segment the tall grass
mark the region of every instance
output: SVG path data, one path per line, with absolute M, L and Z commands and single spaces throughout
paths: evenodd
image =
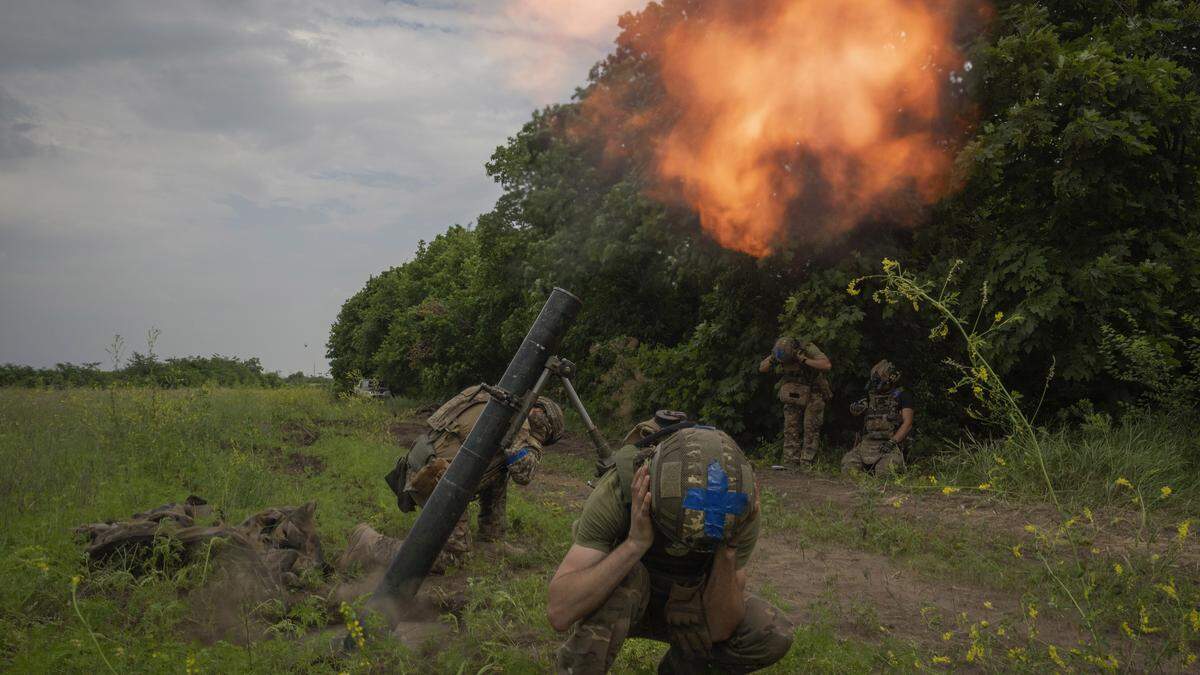
M 1039 441 L 1037 449 L 1020 435 L 999 439 L 967 439 L 932 460 L 933 471 L 952 484 L 967 485 L 990 483 L 1006 495 L 1033 500 L 1041 499 L 1045 493 L 1041 472 L 1043 461 L 1052 486 L 1067 506 L 1103 506 L 1107 504 L 1128 503 L 1128 495 L 1118 488 L 1117 481 L 1123 478 L 1150 494 L 1160 494 L 1163 487 L 1171 487 L 1171 500 L 1150 500 L 1152 506 L 1170 505 L 1181 510 L 1193 510 L 1200 502 L 1200 455 L 1197 444 L 1200 433 L 1194 420 L 1149 415 L 1142 417 L 1128 416 L 1114 425 L 1097 425 L 1038 432 Z M 1042 463 L 1036 456 L 1040 447 Z

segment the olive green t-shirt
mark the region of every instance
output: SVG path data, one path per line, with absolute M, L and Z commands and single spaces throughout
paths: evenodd
M 627 537 L 630 524 L 630 507 L 621 500 L 617 471 L 610 471 L 600 479 L 584 505 L 583 510 L 573 527 L 575 544 L 608 554 Z M 732 544 L 737 550 L 737 568 L 741 569 L 749 560 L 755 546 L 758 534 L 758 518 L 756 513 L 738 529 Z

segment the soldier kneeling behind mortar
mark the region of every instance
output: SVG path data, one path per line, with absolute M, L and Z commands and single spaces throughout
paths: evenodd
M 396 495 L 399 510 L 407 512 L 425 504 L 477 422 L 490 398 L 486 386 L 476 385 L 466 389 L 445 403 L 426 420 L 428 431 L 415 441 L 408 454 L 398 459 L 395 467 L 384 479 Z M 506 498 L 508 478 L 522 485 L 529 484 L 543 449 L 561 440 L 564 430 L 563 413 L 557 404 L 545 397 L 539 397 L 510 447 L 497 455 L 482 477 L 475 498 L 481 503 L 478 517 L 479 541 L 500 541 L 506 532 Z M 368 567 L 388 564 L 399 549 L 401 540 L 382 535 L 365 524 L 359 524 L 351 533 L 341 564 L 356 562 Z M 458 564 L 471 547 L 469 523 L 465 512 L 456 525 L 434 565 L 434 571 L 443 571 L 448 564 Z
M 914 412 L 912 395 L 899 385 L 900 373 L 890 361 L 882 360 L 872 368 L 867 387 L 867 397 L 851 405 L 851 412 L 857 416 L 866 415 L 863 434 L 857 445 L 842 458 L 843 471 L 863 471 L 872 472 L 879 477 L 887 477 L 905 468 L 905 455 L 911 445 L 911 434 L 913 427 Z
M 750 672 L 778 662 L 790 648 L 793 632 L 790 622 L 768 603 L 745 592 L 745 570 L 758 536 L 758 505 L 753 468 L 730 436 L 711 427 L 698 426 L 675 431 L 650 450 L 627 445 L 614 455 L 614 466 L 598 482 L 574 527 L 574 541 L 549 585 L 547 614 L 554 629 L 572 631 L 556 655 L 559 673 L 601 673 L 609 670 L 626 637 L 643 637 L 671 644 L 658 669 L 660 673 L 697 672 L 710 667 L 733 673 Z

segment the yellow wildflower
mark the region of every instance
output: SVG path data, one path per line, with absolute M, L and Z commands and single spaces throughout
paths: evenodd
M 861 290 L 857 286 L 858 280 L 856 279 L 849 283 L 846 289 L 848 294 L 852 296 L 856 296 L 860 294 Z
M 1173 578 L 1170 578 L 1168 584 L 1157 584 L 1156 587 L 1173 600 L 1178 600 L 1177 592 L 1175 586 Z
M 1114 573 L 1119 576 L 1123 574 L 1124 570 L 1123 565 L 1119 563 L 1115 563 L 1113 566 Z
M 982 646 L 977 643 L 973 643 L 965 655 L 965 659 L 969 662 L 973 662 L 978 658 L 982 658 L 984 654 Z
M 1013 546 L 1011 550 L 1014 557 L 1018 558 L 1022 558 L 1023 556 L 1021 549 L 1022 546 L 1019 544 Z
M 1030 619 L 1036 619 L 1038 615 L 1038 611 L 1035 606 L 1031 604 L 1028 608 L 1027 613 Z
M 1090 551 L 1094 555 L 1098 555 L 1102 552 L 1101 551 L 1098 547 L 1092 547 Z
M 1002 637 L 1006 636 L 1007 630 L 1002 626 L 998 627 L 996 632 L 997 636 Z
M 972 390 L 973 394 L 978 398 L 982 398 L 983 390 L 979 385 L 973 385 Z
M 1187 665 L 1193 665 L 1197 660 L 1197 656 L 1193 653 L 1189 653 L 1185 659 Z
M 959 491 L 959 488 L 947 486 L 942 489 L 942 493 L 947 496 Z
M 899 508 L 903 505 L 906 500 L 905 497 L 896 497 L 891 500 L 890 504 L 895 508 Z
M 1089 522 L 1093 522 L 1093 513 L 1090 508 L 1085 507 L 1083 511 L 1084 516 L 1088 519 Z
M 981 620 L 979 624 L 980 626 L 984 628 L 988 628 L 991 624 L 986 620 Z
M 74 575 L 71 579 L 71 585 L 73 589 L 78 587 L 82 581 L 82 577 L 79 575 Z
M 1137 638 L 1127 622 L 1121 622 L 1121 628 L 1126 635 L 1131 639 Z
M 1193 631 L 1200 633 L 1200 612 L 1196 609 L 1192 609 L 1190 613 L 1189 618 Z
M 1037 527 L 1032 524 L 1027 524 L 1024 526 L 1024 530 L 1029 533 L 1037 533 Z
M 948 641 L 953 637 L 953 633 L 952 631 L 948 631 L 944 633 L 943 633 L 941 637 L 942 637 L 943 641 Z
M 997 311 L 994 316 L 994 322 L 998 323 L 1002 321 L 1004 317 L 1004 313 L 1001 311 Z
M 933 657 L 932 662 L 938 664 L 947 664 L 951 663 L 951 659 L 948 657 L 939 655 Z
M 989 374 L 988 370 L 985 366 L 981 366 L 975 369 L 976 376 L 983 382 L 987 382 Z
M 1048 645 L 1048 653 L 1052 661 L 1061 669 L 1068 669 L 1066 664 L 1059 655 L 1055 646 L 1053 645 Z
M 990 600 L 983 603 L 983 607 L 990 610 L 995 608 L 993 604 Z
M 899 263 L 896 261 L 885 257 L 882 261 L 882 267 L 885 272 L 889 272 L 894 270 L 899 267 Z
M 995 463 L 1001 466 L 1005 466 L 1006 462 L 1004 458 L 998 455 L 994 455 L 993 459 L 994 459 Z
M 988 482 L 985 482 L 978 485 L 978 489 L 981 490 L 987 490 L 991 489 L 992 485 Z
M 930 475 L 926 477 L 927 481 L 932 485 L 936 485 L 938 481 L 937 480 L 935 476 Z
M 1152 633 L 1161 631 L 1162 627 L 1155 627 L 1150 624 L 1149 615 L 1144 605 L 1139 607 L 1139 619 L 1140 617 L 1139 630 L 1143 633 Z
M 1186 520 L 1177 525 L 1177 540 L 1179 543 L 1183 543 L 1189 535 L 1190 525 L 1190 520 Z
M 1171 487 L 1167 486 L 1160 487 L 1160 498 L 1166 498 L 1170 496 L 1173 491 Z
M 1119 477 L 1115 482 L 1115 485 L 1129 488 L 1133 488 L 1131 482 L 1127 479 L 1123 477 Z

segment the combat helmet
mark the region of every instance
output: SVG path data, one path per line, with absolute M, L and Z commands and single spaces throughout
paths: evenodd
M 875 364 L 870 371 L 870 377 L 868 383 L 868 391 L 876 393 L 882 393 L 891 390 L 900 380 L 900 371 L 888 360 L 884 359 Z
M 652 517 L 658 531 L 675 547 L 683 547 L 694 552 L 709 552 L 749 516 L 754 495 L 754 475 L 752 466 L 734 440 L 724 432 L 709 426 L 697 426 L 677 431 L 658 446 L 650 465 L 652 500 Z
M 797 342 L 794 338 L 785 336 L 777 339 L 773 346 L 772 355 L 777 363 L 788 363 L 795 359 L 798 347 Z
M 539 397 L 533 406 L 533 410 L 539 410 L 544 414 L 538 415 L 530 415 L 529 420 L 532 432 L 539 437 L 544 445 L 552 445 L 557 442 L 563 437 L 565 429 L 565 422 L 562 409 L 552 400 L 546 397 Z

